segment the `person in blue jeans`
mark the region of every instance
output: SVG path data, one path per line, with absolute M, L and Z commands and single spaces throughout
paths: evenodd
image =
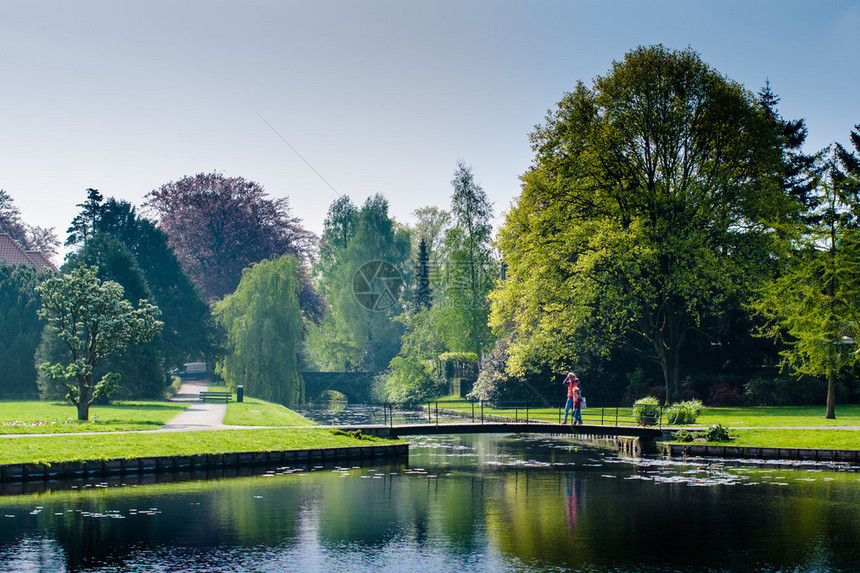
M 573 424 L 576 425 L 577 424 L 582 425 L 583 421 L 581 417 L 581 410 L 582 396 L 580 388 L 578 386 L 574 388 L 574 395 L 572 399 L 573 413 Z
M 580 382 L 578 378 L 573 372 L 569 372 L 563 383 L 563 384 L 568 386 L 567 391 L 567 399 L 565 407 L 565 414 L 563 423 L 567 423 L 569 412 L 574 408 L 574 423 L 576 419 L 576 410 L 580 406 L 575 406 L 574 403 L 575 396 L 579 391 Z M 580 395 L 580 404 L 581 406 L 581 392 Z

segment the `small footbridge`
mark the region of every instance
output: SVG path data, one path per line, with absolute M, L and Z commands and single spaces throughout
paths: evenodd
M 464 434 L 533 434 L 564 435 L 616 439 L 632 452 L 641 453 L 656 451 L 656 440 L 669 439 L 670 432 L 678 429 L 677 425 L 670 430 L 663 425 L 663 411 L 658 411 L 649 425 L 641 425 L 634 419 L 631 409 L 618 406 L 604 406 L 583 410 L 584 423 L 576 425 L 552 421 L 556 416 L 561 420 L 561 412 L 554 409 L 537 409 L 521 405 L 503 408 L 486 408 L 473 404 L 450 408 L 450 402 L 445 404 L 427 404 L 422 409 L 426 420 L 409 422 L 395 421 L 398 417 L 391 407 L 386 407 L 383 424 L 343 426 L 342 430 L 393 438 L 426 435 Z

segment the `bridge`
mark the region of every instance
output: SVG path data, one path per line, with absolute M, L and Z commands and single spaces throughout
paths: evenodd
M 364 372 L 299 372 L 304 382 L 306 401 L 311 402 L 317 402 L 325 391 L 333 390 L 345 395 L 349 403 L 367 403 L 371 401 L 371 391 L 373 379 L 373 374 Z
M 601 425 L 577 425 L 530 421 L 476 422 L 438 422 L 425 423 L 339 426 L 340 430 L 391 438 L 400 438 L 408 436 L 460 434 L 489 434 L 532 433 L 556 435 L 575 435 L 619 438 L 625 442 L 625 448 L 635 454 L 656 452 L 656 440 L 668 438 L 666 429 L 653 426 Z

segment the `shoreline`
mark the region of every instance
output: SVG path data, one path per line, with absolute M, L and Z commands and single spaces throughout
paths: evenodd
M 0 464 L 0 495 L 6 495 L 3 491 L 9 484 L 56 483 L 97 478 L 175 474 L 191 474 L 216 470 L 269 467 L 274 468 L 302 467 L 342 461 L 364 461 L 408 457 L 408 443 L 391 444 L 240 452 L 212 454 L 153 456 L 44 463 L 22 463 Z

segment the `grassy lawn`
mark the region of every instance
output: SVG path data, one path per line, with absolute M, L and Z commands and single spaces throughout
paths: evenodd
M 223 423 L 227 425 L 246 426 L 312 426 L 316 424 L 312 421 L 279 404 L 269 402 L 244 395 L 242 404 L 234 401 L 228 402 L 226 415 Z M 226 386 L 214 385 L 209 387 L 209 391 L 230 391 Z
M 159 401 L 133 401 L 104 406 L 95 405 L 90 407 L 89 413 L 90 421 L 80 423 L 77 419 L 77 408 L 68 403 L 35 401 L 0 401 L 0 434 L 33 434 L 147 430 L 156 429 L 182 412 L 189 405 Z
M 314 422 L 281 405 L 245 396 L 242 403 L 228 402 L 227 412 L 224 421 L 225 425 L 254 426 L 314 426 Z
M 236 452 L 336 447 L 398 443 L 398 441 L 367 437 L 359 439 L 324 428 L 285 428 L 211 431 L 52 436 L 3 439 L 0 451 L 0 463 L 47 462 L 145 457 L 150 456 L 212 454 Z
M 697 425 L 708 426 L 717 423 L 733 427 L 753 426 L 790 427 L 808 426 L 828 427 L 851 426 L 860 426 L 860 405 L 844 405 L 836 407 L 836 420 L 825 420 L 825 406 L 755 407 L 706 407 L 697 421 Z
M 860 450 L 860 431 L 854 430 L 821 430 L 799 429 L 782 430 L 772 429 L 746 429 L 729 432 L 734 436 L 738 437 L 729 444 L 741 446 L 801 448 L 841 449 Z M 713 442 L 721 444 L 728 444 L 729 442 Z

